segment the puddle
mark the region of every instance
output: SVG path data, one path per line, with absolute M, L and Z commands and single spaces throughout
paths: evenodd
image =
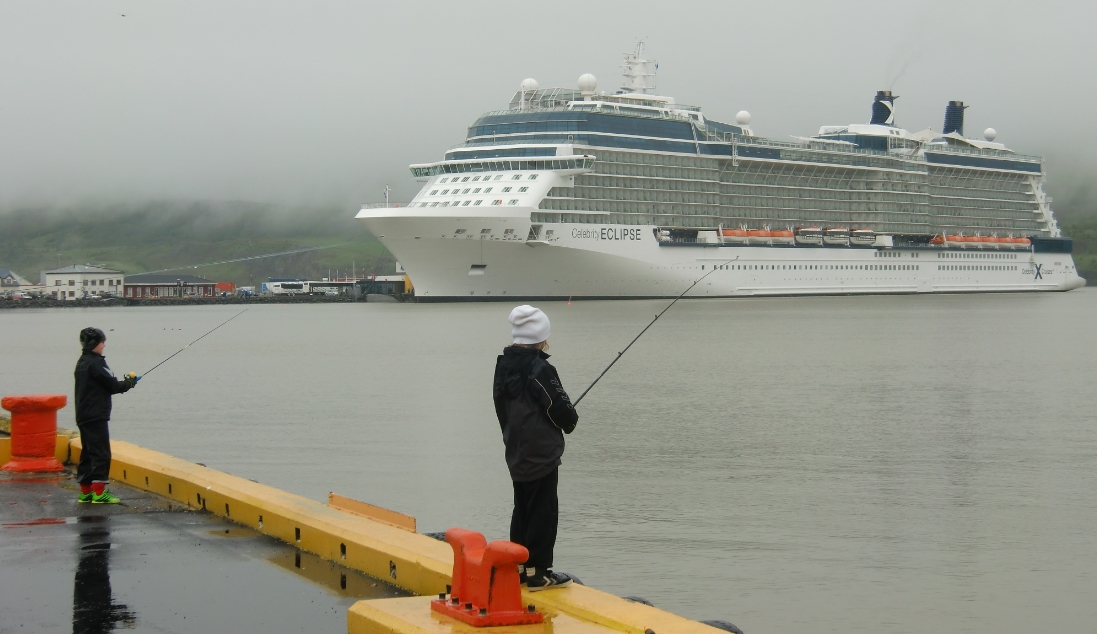
M 262 536 L 261 534 L 248 528 L 238 527 L 229 527 L 229 528 L 209 530 L 208 534 L 226 538 L 252 538 Z

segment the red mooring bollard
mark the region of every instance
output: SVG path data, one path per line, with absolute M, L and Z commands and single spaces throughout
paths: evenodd
M 24 472 L 52 472 L 61 471 L 64 467 L 55 459 L 55 453 L 57 430 L 57 411 L 68 403 L 66 395 L 17 395 L 3 397 L 0 401 L 0 407 L 11 412 L 11 461 L 0 467 L 3 471 Z
M 528 559 L 527 548 L 512 542 L 500 540 L 488 544 L 483 534 L 459 528 L 449 528 L 444 536 L 455 552 L 451 592 L 448 597 L 443 593 L 430 603 L 432 610 L 476 627 L 506 626 L 543 623 L 543 614 L 535 611 L 534 606 L 523 607 L 517 566 Z

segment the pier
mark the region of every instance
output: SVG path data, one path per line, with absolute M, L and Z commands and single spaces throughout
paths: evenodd
M 125 502 L 118 506 L 76 504 L 76 486 L 69 471 L 53 474 L 5 474 L 0 482 L 4 541 L 0 554 L 6 586 L 20 588 L 20 616 L 33 629 L 52 629 L 67 621 L 69 588 L 74 586 L 72 622 L 85 618 L 132 624 L 137 617 L 162 627 L 181 627 L 188 619 L 202 630 L 242 628 L 281 631 L 300 622 L 303 614 L 316 614 L 316 622 L 304 624 L 310 631 L 322 631 L 336 612 L 350 634 L 441 634 L 474 631 L 536 634 L 540 633 L 715 634 L 720 629 L 580 584 L 531 594 L 523 590 L 521 600 L 545 616 L 542 624 L 477 628 L 431 611 L 430 600 L 446 596 L 453 582 L 453 549 L 435 536 L 414 533 L 399 514 L 333 495 L 329 505 L 130 443 L 114 440 L 110 478 Z M 55 457 L 64 464 L 76 464 L 82 448 L 80 439 L 63 431 L 56 436 Z M 333 589 L 338 596 L 361 598 L 347 608 L 278 570 L 278 566 Z M 149 598 L 148 608 L 119 604 L 111 593 L 112 585 Z M 96 586 L 107 590 L 82 602 L 81 576 L 98 575 Z M 0 436 L 0 464 L 11 459 L 11 438 Z M 263 559 L 277 563 L 276 567 L 256 565 Z M 70 583 L 73 559 L 78 561 L 74 580 Z M 110 577 L 111 566 L 125 570 Z M 306 596 L 313 606 L 301 609 Z

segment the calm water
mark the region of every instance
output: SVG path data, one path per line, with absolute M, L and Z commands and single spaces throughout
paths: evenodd
M 730 620 L 749 632 L 1092 631 L 1097 621 L 1097 404 L 1093 364 L 1097 347 L 1097 291 L 1086 289 L 1065 294 L 683 301 L 655 326 L 581 404 L 579 429 L 569 437 L 561 475 L 562 518 L 556 565 L 609 592 L 642 596 L 665 608 L 694 618 Z M 151 374 L 135 392 L 116 398 L 112 433 L 125 439 L 320 500 L 333 491 L 416 515 L 423 531 L 459 525 L 504 538 L 508 528 L 510 487 L 489 391 L 495 356 L 508 341 L 508 305 L 357 305 L 258 306 Z M 107 357 L 116 372 L 145 370 L 240 309 L 227 306 L 0 312 L 0 393 L 71 392 L 78 329 L 91 324 L 110 330 Z M 553 322 L 552 359 L 575 396 L 665 302 L 541 303 Z M 72 422 L 71 407 L 62 411 L 62 425 Z

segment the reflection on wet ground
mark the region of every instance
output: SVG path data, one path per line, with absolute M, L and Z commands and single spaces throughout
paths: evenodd
M 189 632 L 234 631 L 345 632 L 347 607 L 359 598 L 405 596 L 401 591 L 360 573 L 310 555 L 257 532 L 202 513 L 189 511 L 154 495 L 112 483 L 112 488 L 126 502 L 122 505 L 77 504 L 75 486 L 68 474 L 44 477 L 0 475 L 0 611 L 0 632 L 14 631 L 95 634 L 119 630 Z M 69 605 L 68 588 L 72 588 L 71 612 L 61 606 Z
M 112 594 L 109 565 L 111 550 L 109 518 L 102 516 L 82 516 L 76 518 L 79 548 L 77 565 L 74 579 L 72 629 L 74 633 L 98 634 L 112 631 L 117 623 L 132 628 L 136 620 L 134 612 L 125 605 L 116 602 Z

